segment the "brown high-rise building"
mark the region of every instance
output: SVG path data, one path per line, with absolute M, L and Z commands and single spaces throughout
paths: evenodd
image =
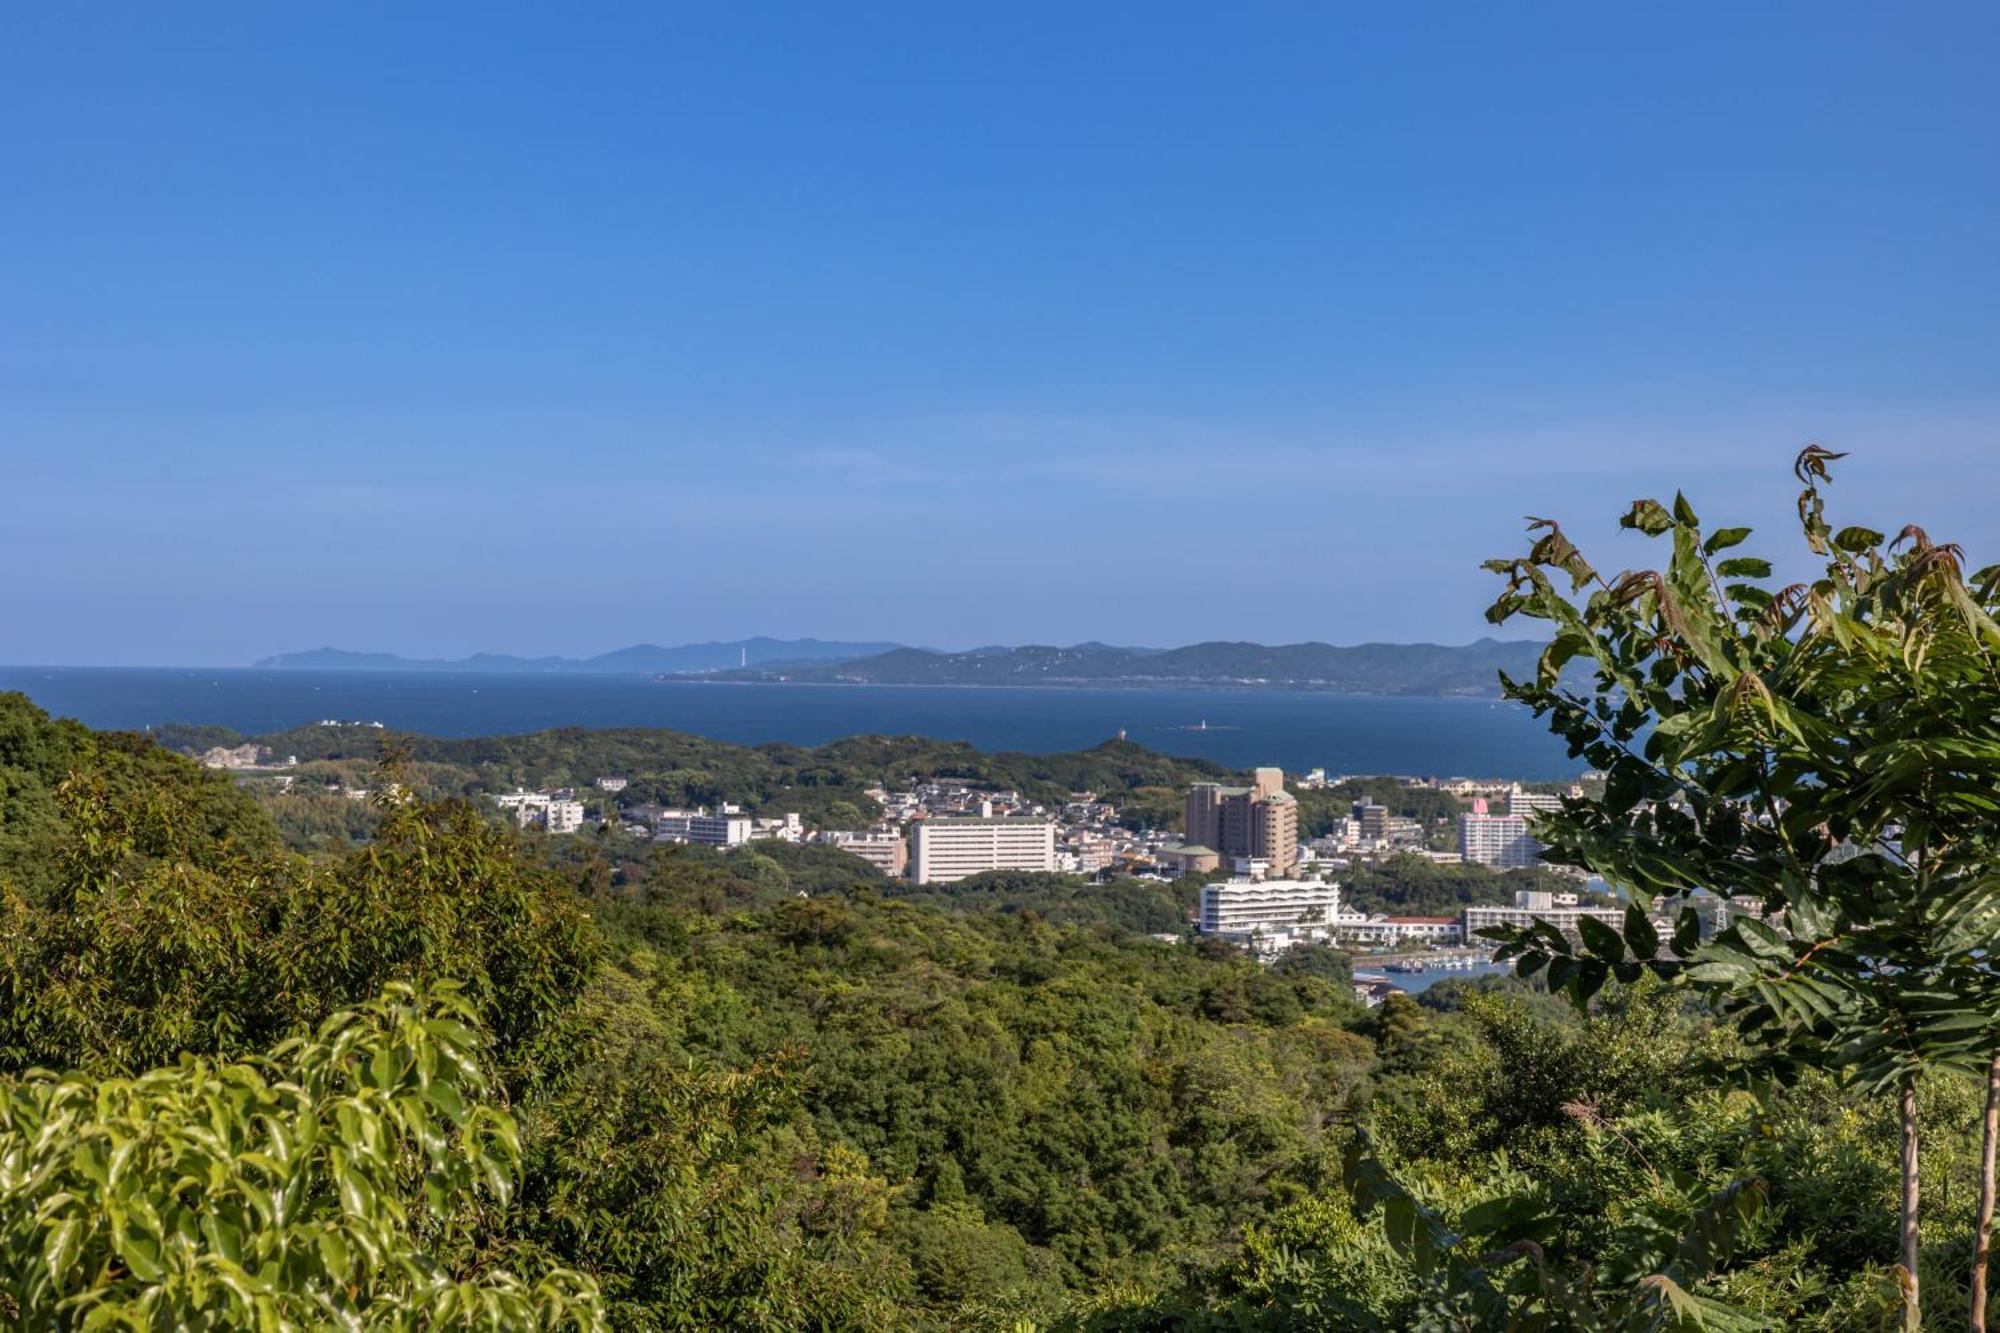
M 1282 770 L 1268 767 L 1254 770 L 1252 787 L 1230 787 L 1212 783 L 1197 783 L 1190 788 L 1185 801 L 1185 844 L 1210 847 L 1226 858 L 1255 858 L 1266 862 L 1273 877 L 1287 876 L 1296 868 L 1298 855 L 1298 821 L 1296 799 L 1285 791 Z

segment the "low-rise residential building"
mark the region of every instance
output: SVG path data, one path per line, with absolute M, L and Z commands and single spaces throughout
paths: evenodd
M 1419 943 L 1442 945 L 1457 943 L 1462 939 L 1462 922 L 1454 916 L 1418 915 L 1389 915 L 1384 918 L 1385 923 L 1395 932 L 1398 943 Z
M 1621 931 L 1626 913 L 1622 907 L 1558 906 L 1552 893 L 1537 891 L 1516 891 L 1514 906 L 1468 906 L 1463 911 L 1463 932 L 1468 941 L 1477 940 L 1481 930 L 1502 926 L 1522 928 L 1544 920 L 1572 938 L 1578 934 L 1578 921 L 1585 917 L 1593 917 Z M 1671 930 L 1671 923 L 1663 918 L 1655 924 Z
M 1353 977 L 1352 986 L 1356 999 L 1368 1008 L 1378 1007 L 1391 995 L 1397 993 L 1398 988 L 1386 978 L 1364 974 L 1357 974 Z
M 825 835 L 825 841 L 864 859 L 891 879 L 904 876 L 908 864 L 908 842 L 901 834 L 892 829 L 871 831 L 866 833 L 836 832 Z
M 1221 865 L 1220 853 L 1202 844 L 1170 843 L 1155 849 L 1154 859 L 1177 875 L 1206 874 L 1218 870 Z
M 1076 872 L 1084 874 L 1096 874 L 1110 867 L 1115 860 L 1119 849 L 1117 843 L 1107 836 L 1089 831 L 1070 832 L 1062 841 L 1062 850 L 1074 858 Z
M 1463 922 L 1457 917 L 1388 917 L 1358 913 L 1342 913 L 1334 922 L 1334 937 L 1346 945 L 1359 945 L 1368 949 L 1401 949 L 1410 945 L 1457 945 L 1466 939 Z
M 629 786 L 629 779 L 621 776 L 600 776 L 595 779 L 594 785 L 600 790 L 614 794 L 624 791 Z
M 1528 817 L 1541 812 L 1560 812 L 1563 807 L 1563 797 L 1554 794 L 1529 792 L 1516 784 L 1509 790 L 1507 798 L 1507 815 Z
M 731 809 L 718 813 L 711 813 L 705 810 L 689 811 L 664 810 L 654 821 L 654 836 L 656 841 L 675 842 L 724 847 L 739 846 L 752 840 L 754 821 L 750 815 Z
M 1417 848 L 1408 850 L 1405 854 L 1439 865 L 1460 865 L 1464 863 L 1463 853 L 1459 851 L 1444 851 Z
M 552 798 L 549 794 L 517 788 L 513 791 L 495 795 L 494 800 L 498 807 L 512 813 L 518 826 L 526 828 L 543 821 Z
M 1464 938 L 1461 918 L 1454 916 L 1394 915 L 1363 915 L 1359 913 L 1347 913 L 1338 917 L 1334 924 L 1334 935 L 1343 942 L 1377 949 L 1390 949 L 1413 945 L 1440 946 L 1459 944 Z

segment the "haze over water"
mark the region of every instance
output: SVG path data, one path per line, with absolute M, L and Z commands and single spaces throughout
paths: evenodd
M 173 669 L 0 667 L 0 690 L 22 690 L 48 711 L 102 728 L 138 729 L 173 722 L 223 725 L 251 735 L 327 719 L 379 721 L 393 728 L 446 736 L 515 733 L 561 727 L 664 727 L 746 744 L 782 741 L 810 745 L 862 733 L 913 734 L 968 741 L 983 750 L 1063 751 L 1087 748 L 1117 734 L 1166 753 L 1206 757 L 1237 766 L 1274 763 L 1293 771 L 1514 777 L 1538 781 L 1571 776 L 1582 768 L 1524 709 L 1497 700 L 1366 696 L 1274 690 L 975 688 L 904 686 L 743 685 L 605 677 Z

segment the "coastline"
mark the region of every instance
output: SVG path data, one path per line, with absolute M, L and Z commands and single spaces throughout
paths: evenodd
M 908 681 L 735 679 L 701 675 L 679 676 L 654 674 L 642 677 L 652 683 L 834 688 L 957 690 L 973 691 L 1054 689 L 1069 690 L 1210 692 L 1220 694 L 1317 694 L 1347 698 L 1459 700 L 1470 702 L 1511 703 L 1502 693 L 1410 691 L 1393 692 L 1343 688 L 1327 682 L 1256 682 L 1166 678 L 1052 679 L 1012 682 L 924 682 Z

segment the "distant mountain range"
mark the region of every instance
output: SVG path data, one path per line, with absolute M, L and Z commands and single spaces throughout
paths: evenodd
M 253 664 L 256 668 L 279 670 L 457 672 L 484 673 L 657 674 L 702 674 L 748 665 L 771 667 L 873 657 L 901 647 L 890 643 L 820 641 L 816 639 L 780 640 L 762 636 L 738 641 L 698 643 L 671 647 L 641 644 L 582 659 L 552 656 L 530 658 L 511 655 L 482 653 L 459 659 L 412 659 L 389 653 L 353 652 L 329 647 L 266 657 Z
M 1135 649 L 1088 643 L 1070 647 L 1030 646 L 947 653 L 900 647 L 875 656 L 852 660 L 720 671 L 714 677 L 721 680 L 986 686 L 1074 685 L 1267 687 L 1394 695 L 1497 695 L 1499 670 L 1519 676 L 1533 671 L 1542 646 L 1536 642 L 1483 639 L 1463 646 L 1376 643 L 1344 647 L 1315 642 L 1278 646 L 1213 641 L 1174 649 Z
M 694 675 L 721 681 L 775 683 L 919 684 L 965 686 L 1193 686 L 1285 688 L 1382 695 L 1498 695 L 1497 673 L 1503 669 L 1517 676 L 1533 671 L 1541 646 L 1535 642 L 1483 639 L 1464 645 L 1374 643 L 1344 647 L 1315 642 L 1277 646 L 1238 642 L 1210 642 L 1169 649 L 1122 647 L 1093 642 L 1068 646 L 991 646 L 951 653 L 891 644 L 758 638 L 677 646 L 637 645 L 585 659 L 479 654 L 455 660 L 421 659 L 327 648 L 264 658 L 255 667 L 279 670 Z

